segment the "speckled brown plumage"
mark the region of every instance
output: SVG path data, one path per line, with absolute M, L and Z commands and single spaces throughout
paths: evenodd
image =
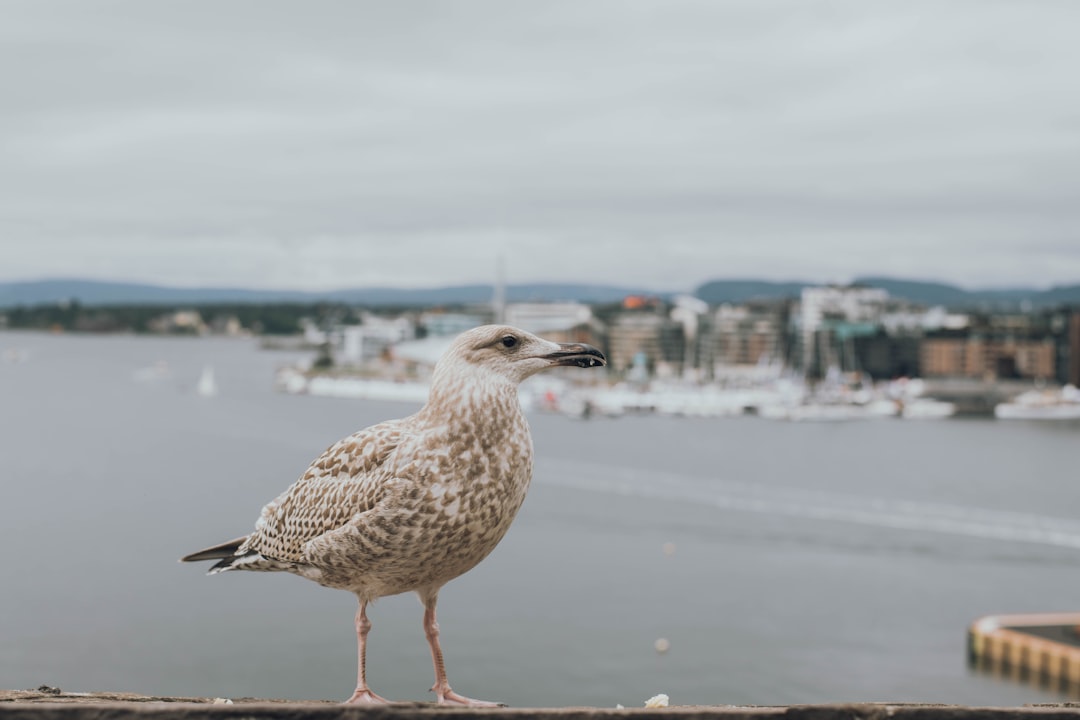
M 367 688 L 364 679 L 364 643 L 370 625 L 365 614 L 366 603 L 379 597 L 415 590 L 426 606 L 425 625 L 436 669 L 436 691 L 441 702 L 480 703 L 453 693 L 445 679 L 434 611 L 439 589 L 450 580 L 466 572 L 486 557 L 506 534 L 527 493 L 532 471 L 532 441 L 518 401 L 517 385 L 528 376 L 557 365 L 602 366 L 604 356 L 586 345 L 557 345 L 510 326 L 484 326 L 461 334 L 436 366 L 428 403 L 415 415 L 369 427 L 339 441 L 324 452 L 293 485 L 263 508 L 253 534 L 188 556 L 184 560 L 219 559 L 210 572 L 233 570 L 289 571 L 324 585 L 353 591 L 360 603 L 356 622 L 361 662 L 354 702 L 382 701 Z

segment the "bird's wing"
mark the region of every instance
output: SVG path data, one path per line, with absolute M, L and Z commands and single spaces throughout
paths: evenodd
M 237 553 L 258 553 L 264 557 L 285 562 L 301 562 L 304 548 L 308 541 L 342 526 L 359 513 L 373 508 L 387 490 L 380 470 L 399 445 L 404 433 L 402 420 L 392 420 L 360 431 L 336 443 L 315 460 L 302 477 L 279 496 L 264 507 L 255 529 Z

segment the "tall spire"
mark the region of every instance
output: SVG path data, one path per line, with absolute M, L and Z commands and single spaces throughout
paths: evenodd
M 505 267 L 505 258 L 503 254 L 499 253 L 496 258 L 496 275 L 492 303 L 493 308 L 494 322 L 498 324 L 505 324 L 506 308 L 506 290 Z

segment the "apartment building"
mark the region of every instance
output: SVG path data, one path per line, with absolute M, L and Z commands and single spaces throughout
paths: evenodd
M 686 346 L 683 325 L 662 313 L 647 312 L 624 312 L 615 316 L 608 330 L 608 356 L 610 369 L 618 374 L 626 374 L 633 368 L 641 368 L 649 375 L 661 377 L 679 377 L 684 368 Z
M 921 374 L 925 377 L 964 377 L 994 379 L 1017 378 L 1041 380 L 1054 380 L 1056 372 L 1056 350 L 1054 341 L 1050 338 L 1029 340 L 997 339 L 978 336 L 964 337 L 928 337 L 923 339 L 920 350 L 920 362 Z
M 787 362 L 790 344 L 788 340 L 791 303 L 787 301 L 758 301 L 737 305 L 725 304 L 716 308 L 712 314 L 708 341 L 709 353 L 715 375 L 719 377 L 737 370 L 741 366 L 755 366 L 763 364 Z

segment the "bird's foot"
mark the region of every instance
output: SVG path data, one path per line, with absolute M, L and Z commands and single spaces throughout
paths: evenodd
M 493 702 L 473 699 L 460 695 L 448 687 L 441 689 L 434 687 L 431 690 L 437 693 L 438 700 L 438 704 L 469 707 L 507 707 L 504 703 Z
M 390 702 L 366 688 L 357 688 L 349 699 L 344 702 L 344 704 L 387 704 Z

